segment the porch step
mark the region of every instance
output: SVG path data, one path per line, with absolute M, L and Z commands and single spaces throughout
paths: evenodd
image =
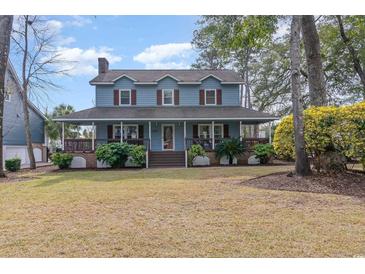
M 149 166 L 152 167 L 184 167 L 185 165 L 185 152 L 183 151 L 165 151 L 163 152 L 150 152 L 149 162 Z

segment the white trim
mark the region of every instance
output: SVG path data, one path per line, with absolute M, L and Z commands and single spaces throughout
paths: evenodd
M 184 121 L 184 150 L 186 150 L 186 121 Z
M 215 123 L 213 120 L 210 124 L 206 123 L 202 124 L 198 124 L 198 135 L 200 139 L 200 126 L 209 126 L 210 136 L 210 138 L 215 138 L 214 133 L 214 128 L 219 126 L 220 128 L 221 126 L 221 137 L 219 138 L 224 138 L 224 128 L 222 123 Z M 213 125 L 214 127 L 211 126 Z
M 149 147 L 150 151 L 152 148 L 152 144 L 151 139 L 152 141 L 151 127 L 151 121 L 148 122 L 149 126 Z
M 209 106 L 213 106 L 217 105 L 217 89 L 205 89 L 204 90 L 205 102 L 204 100 L 205 105 Z M 207 104 L 207 97 L 206 95 L 207 91 L 212 91 L 214 90 L 215 94 L 215 103 L 213 104 Z
M 62 150 L 64 150 L 64 138 L 65 140 L 64 135 L 65 131 L 64 122 L 62 122 L 62 129 L 61 138 L 62 146 Z
M 128 78 L 133 81 L 136 82 L 137 80 L 131 77 L 126 74 L 121 74 L 123 75 L 116 77 L 118 78 L 116 78 L 111 81 L 115 82 L 120 79 L 124 77 Z
M 181 117 L 183 118 L 177 117 L 179 118 L 152 118 L 154 119 L 148 118 L 57 118 L 53 120 L 56 121 L 60 122 L 75 121 L 73 122 L 82 121 L 119 121 L 123 120 L 128 121 L 176 121 L 180 120 L 195 121 L 202 120 L 200 121 L 219 120 L 239 120 L 243 121 L 260 120 L 265 120 L 269 121 L 278 120 L 282 118 L 280 117 L 254 117 L 246 118 L 238 117 L 224 118 L 220 117 L 198 118 L 189 118 Z
M 243 122 L 239 121 L 239 130 L 240 134 L 239 132 L 240 140 L 241 142 L 242 140 L 242 123 Z
M 170 74 L 166 74 L 164 75 L 155 81 L 158 82 L 167 77 L 169 77 L 179 82 L 180 80 L 179 79 L 175 77 Z
M 222 82 L 222 79 L 221 79 L 213 74 L 210 74 L 200 79 L 199 81 L 202 81 L 210 77 L 213 77 Z
M 132 96 L 131 92 L 131 89 L 119 89 L 119 106 L 130 106 L 131 104 L 131 94 Z M 129 103 L 127 104 L 122 104 L 121 101 L 122 97 L 121 99 L 121 92 L 123 91 L 128 91 L 129 93 Z
M 137 134 L 137 138 L 135 139 L 138 139 L 139 133 L 139 125 L 137 124 L 123 124 L 121 120 L 121 124 L 113 124 L 113 139 L 115 139 L 115 127 L 121 127 L 121 141 L 123 138 L 123 132 L 122 127 L 135 126 L 137 130 L 136 129 Z
M 112 85 L 115 83 L 113 82 L 104 82 L 90 81 L 89 84 L 92 85 Z
M 202 125 L 203 126 L 208 126 L 209 128 L 209 138 L 212 138 L 212 131 L 211 124 L 198 124 L 198 135 L 199 139 L 201 135 L 200 133 Z
M 221 127 L 221 137 L 219 138 L 224 138 L 224 124 L 220 123 L 214 123 L 214 127 L 218 126 Z M 213 130 L 213 137 L 214 135 L 214 128 Z
M 175 151 L 175 124 L 161 124 L 161 137 L 162 137 L 161 139 L 162 151 Z M 173 149 L 164 149 L 164 127 L 166 126 L 172 126 L 173 132 L 172 140 L 173 142 Z
M 174 89 L 162 89 L 162 105 L 167 106 L 173 106 L 174 104 Z M 165 104 L 164 100 L 165 98 L 165 91 L 171 91 L 172 93 L 172 99 L 171 104 Z
M 221 84 L 244 84 L 244 82 L 230 82 L 226 81 L 228 82 L 221 82 Z

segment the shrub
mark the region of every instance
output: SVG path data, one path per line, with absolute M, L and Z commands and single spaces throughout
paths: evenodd
M 347 158 L 356 158 L 360 159 L 365 158 L 365 101 L 350 106 L 336 107 L 313 107 L 304 111 L 305 143 L 307 153 L 313 158 L 318 170 L 320 170 L 322 158 L 335 152 Z M 291 114 L 290 116 L 284 117 L 276 129 L 273 143 L 276 154 L 282 158 L 295 158 L 294 145 L 294 139 L 293 118 Z
M 130 144 L 124 143 L 111 143 L 107 144 L 104 144 L 97 147 L 96 152 L 96 156 L 97 160 L 107 163 L 109 165 L 114 168 L 123 167 L 128 158 L 131 148 Z
M 200 156 L 206 156 L 206 153 L 203 147 L 199 144 L 193 144 L 188 151 L 188 162 L 189 166 L 192 166 L 192 163 L 195 157 Z
M 254 153 L 256 157 L 260 159 L 260 163 L 263 164 L 264 164 L 268 163 L 269 159 L 274 155 L 274 150 L 272 145 L 270 144 L 258 144 L 254 146 Z
M 215 148 L 216 156 L 219 159 L 224 156 L 228 157 L 230 166 L 232 163 L 233 165 L 233 159 L 243 154 L 244 150 L 244 148 L 239 138 L 233 138 L 229 139 L 224 139 L 221 143 L 217 144 Z
M 5 160 L 5 166 L 6 170 L 13 172 L 20 170 L 21 164 L 21 159 L 19 158 L 13 158 L 11 159 Z
M 138 165 L 143 166 L 146 162 L 146 156 L 145 147 L 142 145 L 132 145 L 130 151 L 129 156 L 133 157 L 132 158 L 132 162 Z
M 57 165 L 60 169 L 65 169 L 70 167 L 73 157 L 73 155 L 67 153 L 57 152 L 52 154 L 51 159 L 53 163 L 53 164 Z

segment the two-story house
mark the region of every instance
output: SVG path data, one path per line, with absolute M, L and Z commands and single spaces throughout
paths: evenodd
M 64 140 L 64 150 L 69 151 L 79 151 L 94 150 L 97 144 L 117 141 L 138 144 L 144 144 L 149 151 L 150 166 L 161 165 L 184 165 L 186 156 L 184 152 L 193 144 L 199 143 L 208 151 L 213 150 L 218 142 L 225 138 L 240 137 L 242 125 L 247 124 L 257 124 L 272 121 L 277 119 L 269 114 L 241 107 L 241 99 L 240 86 L 244 82 L 237 73 L 231 70 L 110 70 L 108 62 L 105 58 L 98 58 L 99 74 L 89 82 L 95 87 L 95 107 L 79 111 L 58 119 L 58 121 L 92 126 L 96 127 L 95 140 Z
M 5 82 L 6 94 L 4 102 L 3 152 L 4 160 L 16 157 L 20 158 L 22 166 L 26 166 L 29 164 L 29 160 L 26 143 L 25 134 L 23 112 L 23 106 L 21 94 L 20 92 L 22 88 L 19 80 L 13 65 L 9 61 L 5 77 Z M 33 146 L 33 151 L 36 162 L 46 161 L 46 152 L 45 115 L 35 106 L 29 100 L 28 104 L 29 106 L 30 124 Z

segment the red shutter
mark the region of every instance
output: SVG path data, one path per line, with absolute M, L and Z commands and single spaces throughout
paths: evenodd
M 229 125 L 228 124 L 224 124 L 224 131 L 223 129 L 224 133 L 224 135 L 223 133 L 224 138 L 229 138 Z
M 143 139 L 144 137 L 144 129 L 143 125 L 139 125 L 138 128 L 138 137 L 139 139 Z
M 179 89 L 174 89 L 174 105 L 179 105 Z
M 193 138 L 199 138 L 198 133 L 198 125 L 193 125 Z
M 205 98 L 204 89 L 200 89 L 199 94 L 199 99 L 200 105 L 205 105 Z
M 120 103 L 119 95 L 120 95 L 119 91 L 120 90 L 116 89 L 114 91 L 114 105 L 119 105 Z
M 217 101 L 217 105 L 222 105 L 222 91 L 221 89 L 217 89 L 216 91 Z
M 108 139 L 113 139 L 113 125 L 108 125 L 107 128 L 107 133 Z
M 157 91 L 157 105 L 162 105 L 162 90 L 160 89 L 158 90 Z
M 131 105 L 136 105 L 136 89 L 132 89 L 131 92 Z

